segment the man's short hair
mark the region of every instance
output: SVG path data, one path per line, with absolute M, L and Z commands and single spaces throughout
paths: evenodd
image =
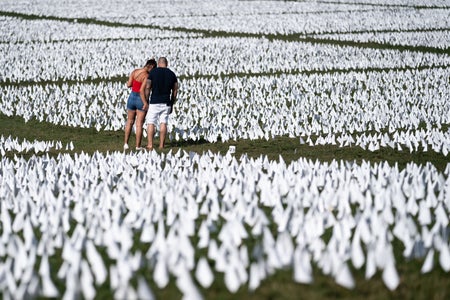
M 160 57 L 158 60 L 158 65 L 163 65 L 167 67 L 168 66 L 168 62 L 166 58 L 167 57 Z

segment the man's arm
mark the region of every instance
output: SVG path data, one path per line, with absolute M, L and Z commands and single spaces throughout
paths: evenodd
M 144 95 L 145 95 L 145 99 L 149 100 L 150 93 L 152 86 L 152 81 L 149 79 L 146 80 Z
M 178 86 L 178 82 L 175 82 L 172 89 L 171 99 L 172 105 L 175 104 L 175 103 L 177 99 Z

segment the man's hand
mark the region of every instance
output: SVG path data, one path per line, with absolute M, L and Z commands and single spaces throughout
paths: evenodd
M 173 111 L 173 103 L 172 101 L 166 105 L 169 106 L 169 111 L 168 112 L 170 115 Z

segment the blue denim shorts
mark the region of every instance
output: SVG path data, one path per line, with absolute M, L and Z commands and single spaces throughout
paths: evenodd
M 127 104 L 127 109 L 130 110 L 138 110 L 142 111 L 143 107 L 143 104 L 140 95 L 140 93 L 132 91 L 128 99 Z

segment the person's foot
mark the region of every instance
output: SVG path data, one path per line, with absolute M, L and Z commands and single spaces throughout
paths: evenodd
M 129 145 L 125 143 L 123 146 L 124 151 L 125 150 L 128 150 L 129 149 Z
M 142 147 L 136 147 L 136 151 L 140 151 L 145 149 Z
M 146 150 L 151 151 L 153 150 L 153 147 L 147 146 L 146 145 Z

